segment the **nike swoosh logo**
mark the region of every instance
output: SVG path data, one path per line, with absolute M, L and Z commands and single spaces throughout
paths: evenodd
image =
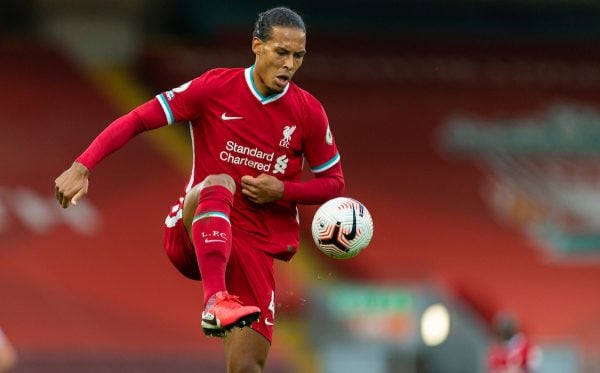
M 266 318 L 265 317 L 265 321 L 264 321 L 266 325 L 271 326 L 275 325 L 274 324 L 274 322 L 268 320 L 270 319 Z
M 241 116 L 228 116 L 226 112 L 225 112 L 221 115 L 221 119 L 224 120 L 232 120 L 243 119 L 243 117 Z
M 219 322 L 216 318 L 214 314 L 202 312 L 202 326 L 205 328 L 212 329 L 216 329 L 220 327 Z
M 354 206 L 352 206 L 352 211 L 353 215 L 352 226 L 350 233 L 346 234 L 343 234 L 346 239 L 349 240 L 349 241 L 354 239 L 356 235 L 356 214 Z
M 205 243 L 221 242 L 223 243 L 227 242 L 225 240 L 213 239 L 205 239 Z

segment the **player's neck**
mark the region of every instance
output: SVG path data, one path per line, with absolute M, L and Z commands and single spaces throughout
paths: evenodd
M 258 93 L 264 97 L 266 97 L 270 96 L 273 92 L 270 91 L 256 70 L 256 68 L 252 68 L 252 78 L 254 85 L 255 89 L 259 92 Z

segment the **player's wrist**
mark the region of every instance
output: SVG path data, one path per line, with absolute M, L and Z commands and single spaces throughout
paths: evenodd
M 274 192 L 275 201 L 276 200 L 280 200 L 284 198 L 285 188 L 285 184 L 283 181 L 279 180 L 278 179 L 278 184 L 275 189 Z
M 71 169 L 72 169 L 76 172 L 85 177 L 89 176 L 90 171 L 88 167 L 79 161 L 77 160 L 72 164 Z

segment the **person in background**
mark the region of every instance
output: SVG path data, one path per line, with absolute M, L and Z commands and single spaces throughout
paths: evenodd
M 494 340 L 489 350 L 487 364 L 489 373 L 533 373 L 540 364 L 541 360 L 541 352 L 540 348 L 533 344 L 525 334 L 519 327 L 518 322 L 515 316 L 505 312 L 500 312 L 495 317 L 493 323 Z

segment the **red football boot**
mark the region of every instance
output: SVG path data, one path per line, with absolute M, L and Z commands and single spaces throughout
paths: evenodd
M 260 317 L 260 309 L 255 306 L 243 306 L 236 296 L 231 295 L 225 291 L 220 291 L 212 296 L 207 303 L 206 308 L 202 313 L 202 327 L 205 334 L 211 336 L 224 337 L 228 331 L 237 326 L 241 328 L 250 325 Z

